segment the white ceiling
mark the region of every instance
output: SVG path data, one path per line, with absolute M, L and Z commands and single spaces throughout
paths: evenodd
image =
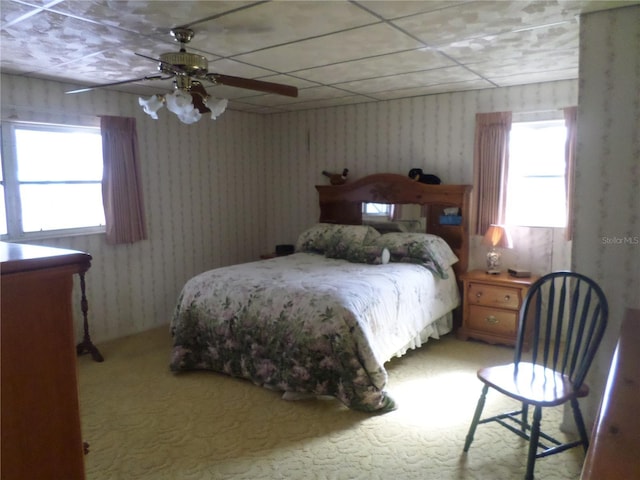
M 1 0 L 0 71 L 85 85 L 114 82 L 157 74 L 157 64 L 134 53 L 155 57 L 179 48 L 168 32 L 174 26 L 190 26 L 196 33 L 188 49 L 209 59 L 209 71 L 218 73 L 298 86 L 299 96 L 294 98 L 223 86 L 207 87 L 209 94 L 230 100 L 230 108 L 259 113 L 269 113 L 375 101 L 449 92 L 578 78 L 579 14 L 640 3 L 636 1 L 576 1 L 572 0 L 500 1 L 431 0 L 415 1 L 219 1 Z M 116 86 L 108 88 L 144 95 L 171 91 L 171 80 L 157 80 Z

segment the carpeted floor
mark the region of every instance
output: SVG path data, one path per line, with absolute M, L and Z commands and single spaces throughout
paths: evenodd
M 480 426 L 468 455 L 461 454 L 464 439 L 481 387 L 474 373 L 479 366 L 511 361 L 512 349 L 473 342 L 461 342 L 450 334 L 387 364 L 390 377 L 388 389 L 400 406 L 396 411 L 382 415 L 371 415 L 349 410 L 336 400 L 327 398 L 295 401 L 283 401 L 279 393 L 215 373 L 199 372 L 174 375 L 168 369 L 171 340 L 166 326 L 162 328 L 99 345 L 106 362 L 94 363 L 88 355 L 79 358 L 79 387 L 84 440 L 91 444 L 85 463 L 88 480 L 144 479 L 149 480 L 234 479 L 516 479 L 523 478 L 526 443 L 497 425 Z M 584 455 L 579 448 L 537 461 L 536 479 L 578 479 Z M 497 394 L 490 394 L 484 411 L 489 413 L 514 405 Z M 557 430 L 562 412 L 560 407 L 543 417 L 543 426 Z

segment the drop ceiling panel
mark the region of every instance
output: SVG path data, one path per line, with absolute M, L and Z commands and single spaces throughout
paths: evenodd
M 573 69 L 560 69 L 551 71 L 531 73 L 520 73 L 502 77 L 494 77 L 493 80 L 497 86 L 503 87 L 508 86 L 523 85 L 525 82 L 536 83 L 549 80 L 552 76 L 556 81 L 572 79 L 577 77 L 578 73 L 578 68 Z
M 373 78 L 380 76 L 386 76 L 398 73 L 413 72 L 447 66 L 456 65 L 452 60 L 438 52 L 423 49 L 419 49 L 371 57 L 364 59 L 324 66 L 295 72 L 295 75 L 313 81 L 330 84 L 355 80 Z
M 135 0 L 131 1 L 113 0 L 66 0 L 51 7 L 52 10 L 94 22 L 112 26 L 143 36 L 151 35 L 162 38 L 168 35 L 171 28 L 197 22 L 203 19 L 222 14 L 229 11 L 238 10 L 255 3 L 251 1 L 201 1 L 159 0 L 145 1 Z M 221 27 L 216 26 L 215 20 L 211 20 L 209 28 L 214 29 L 221 33 Z
M 373 1 L 360 1 L 359 4 L 386 19 L 395 19 L 426 12 L 429 12 L 445 8 L 449 8 L 458 4 L 464 3 L 468 3 L 468 0 L 448 0 L 412 1 L 397 0 L 393 1 L 382 1 L 377 0 Z
M 466 3 L 394 21 L 396 25 L 425 42 L 431 46 L 446 46 L 462 40 L 474 38 L 485 38 L 496 42 L 497 36 L 517 30 L 565 22 L 573 23 L 575 29 L 577 27 L 573 13 L 569 13 L 556 2 L 526 1 L 522 0 L 511 2 L 498 1 L 480 2 L 474 2 L 471 9 Z M 439 28 L 432 28 L 435 24 Z
M 192 26 L 198 32 L 193 44 L 198 48 L 223 56 L 232 56 L 248 52 L 259 51 L 278 45 L 283 45 L 303 39 L 318 36 L 378 22 L 377 18 L 349 2 L 316 1 L 297 2 L 269 2 L 203 23 Z M 263 61 L 255 65 L 268 66 Z
M 470 64 L 490 60 L 519 59 L 523 62 L 538 61 L 540 55 L 546 55 L 549 64 L 557 65 L 555 58 L 557 52 L 572 50 L 577 61 L 579 39 L 577 26 L 571 28 L 567 25 L 560 25 L 500 35 L 499 41 L 493 38 L 477 38 L 460 41 L 440 49 L 444 53 L 458 62 L 465 64 Z
M 366 80 L 342 83 L 333 86 L 355 93 L 362 94 L 369 94 L 379 92 L 412 88 L 430 85 L 459 82 L 480 79 L 477 75 L 465 68 L 460 66 L 456 66 L 418 72 L 373 78 Z
M 229 108 L 263 114 L 456 91 L 578 78 L 579 13 L 640 4 L 640 0 L 539 0 L 488 1 L 458 0 L 391 1 L 375 0 L 292 1 L 98 0 L 1 0 L 0 72 L 57 80 L 73 85 L 83 86 L 157 75 L 157 63 L 137 56 L 137 52 L 156 59 L 163 52 L 176 52 L 179 47 L 168 33 L 173 26 L 192 26 L 196 36 L 185 48 L 208 58 L 211 72 L 286 84 L 299 87 L 300 97 L 292 98 L 225 86 L 206 86 L 212 96 L 231 99 Z M 131 83 L 107 88 L 144 96 L 172 90 L 172 80 Z M 93 95 L 92 91 L 80 95 Z
M 491 57 L 487 60 L 481 61 L 473 64 L 469 64 L 469 68 L 485 78 L 498 78 L 509 76 L 524 74 L 534 74 L 539 73 L 556 76 L 558 71 L 574 71 L 577 75 L 578 63 L 578 57 L 577 52 L 573 49 L 555 51 L 552 55 L 545 53 L 535 54 L 527 56 L 527 61 L 523 62 L 521 58 L 515 57 L 497 58 Z M 566 78 L 566 74 L 561 74 L 562 78 Z
M 420 96 L 445 93 L 456 91 L 464 91 L 488 88 L 492 88 L 494 85 L 484 80 L 476 79 L 478 80 L 472 80 L 457 82 L 448 82 L 444 83 L 412 88 L 392 90 L 377 92 L 369 95 L 377 100 L 387 100 Z
M 334 34 L 272 48 L 261 51 L 238 56 L 237 59 L 251 64 L 270 68 L 283 72 L 291 72 L 334 63 L 342 62 L 399 51 L 418 48 L 423 45 L 386 24 L 377 24 L 344 31 Z

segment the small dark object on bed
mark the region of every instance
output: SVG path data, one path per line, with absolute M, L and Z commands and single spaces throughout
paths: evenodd
M 428 184 L 441 184 L 440 178 L 435 175 L 431 174 L 424 174 L 421 168 L 415 168 L 410 170 L 408 176 L 412 179 L 421 183 Z
M 341 185 L 345 183 L 349 171 L 346 167 L 341 174 L 335 173 L 331 173 L 325 170 L 321 171 L 323 175 L 329 178 L 331 185 Z

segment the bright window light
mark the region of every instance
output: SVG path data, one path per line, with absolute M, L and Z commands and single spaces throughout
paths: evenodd
M 10 239 L 49 232 L 65 235 L 72 233 L 89 233 L 87 229 L 103 228 L 105 221 L 102 199 L 102 142 L 99 128 L 60 126 L 53 125 L 15 124 L 3 130 L 12 135 L 9 151 L 3 156 L 6 177 L 3 183 L 7 200 L 5 226 Z
M 391 218 L 393 211 L 393 205 L 389 204 L 371 203 L 362 203 L 362 212 L 364 216 L 386 217 Z
M 507 186 L 506 223 L 512 225 L 550 227 L 566 227 L 565 170 L 565 154 L 566 128 L 562 120 L 555 121 L 514 123 L 511 129 Z
M 0 167 L 0 235 L 7 235 L 7 222 L 6 213 L 5 198 L 5 194 L 4 179 L 2 175 L 2 170 Z

